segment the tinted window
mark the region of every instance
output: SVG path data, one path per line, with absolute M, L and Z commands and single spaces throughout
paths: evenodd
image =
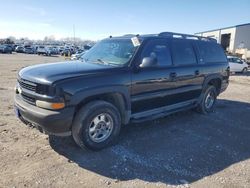
M 143 59 L 145 57 L 149 57 L 156 58 L 157 60 L 157 65 L 160 66 L 167 66 L 172 65 L 171 57 L 168 43 L 166 41 L 162 40 L 153 40 L 149 42 L 148 42 L 145 47 L 142 53 L 142 55 L 141 59 Z
M 226 57 L 223 50 L 220 45 L 216 44 L 218 43 L 210 42 L 206 42 L 200 41 L 198 42 L 200 54 L 203 60 L 204 61 L 209 63 L 212 62 L 227 62 Z
M 175 65 L 182 65 L 193 64 L 197 63 L 195 53 L 191 43 L 189 42 L 191 41 L 183 40 L 174 40 L 172 43 L 172 53 L 173 61 Z

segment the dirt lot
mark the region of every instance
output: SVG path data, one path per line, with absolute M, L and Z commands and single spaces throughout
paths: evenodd
M 25 126 L 14 116 L 13 105 L 14 87 L 18 70 L 26 66 L 39 63 L 60 61 L 65 59 L 58 57 L 47 57 L 19 54 L 6 55 L 0 54 L 0 164 L 0 187 L 131 187 L 207 187 L 250 187 L 250 72 L 246 75 L 231 75 L 229 88 L 219 98 L 215 112 L 205 116 L 192 111 L 181 112 L 156 121 L 138 124 L 131 124 L 123 128 L 118 144 L 110 148 L 97 152 L 83 151 L 76 146 L 70 137 L 62 138 L 43 135 L 36 130 Z

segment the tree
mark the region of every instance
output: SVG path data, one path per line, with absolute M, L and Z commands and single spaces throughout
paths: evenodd
M 5 41 L 6 44 L 14 44 L 14 41 L 9 38 L 8 37 Z

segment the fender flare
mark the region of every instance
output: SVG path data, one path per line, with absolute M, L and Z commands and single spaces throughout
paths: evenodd
M 128 88 L 123 86 L 104 86 L 106 87 L 102 87 L 87 89 L 83 89 L 77 92 L 71 96 L 70 104 L 73 106 L 77 106 L 78 105 L 83 101 L 89 97 L 95 96 L 98 95 L 112 94 L 116 93 L 121 95 L 123 97 L 124 107 L 124 113 L 122 109 L 122 111 L 123 119 L 123 123 L 126 124 L 129 122 L 131 114 L 131 104 L 130 93 Z
M 205 77 L 205 79 L 202 86 L 202 93 L 206 92 L 205 91 L 205 89 L 209 82 L 214 79 L 220 79 L 220 80 L 222 84 L 223 78 L 223 76 L 219 74 L 211 74 L 213 75 L 208 75 L 210 76 Z

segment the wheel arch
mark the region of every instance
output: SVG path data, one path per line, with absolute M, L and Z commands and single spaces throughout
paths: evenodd
M 75 115 L 79 109 L 86 104 L 92 101 L 97 100 L 102 100 L 108 102 L 112 104 L 119 110 L 123 124 L 127 124 L 129 122 L 131 113 L 131 105 L 130 101 L 129 92 L 123 88 L 119 88 L 111 87 L 112 88 L 107 88 L 97 89 L 79 92 L 74 96 L 73 102 L 76 106 L 75 111 Z
M 203 92 L 205 92 L 205 88 L 209 85 L 211 85 L 215 86 L 217 93 L 218 96 L 220 93 L 222 82 L 223 79 L 221 75 L 213 75 L 208 77 L 207 77 L 204 82 L 203 85 Z

